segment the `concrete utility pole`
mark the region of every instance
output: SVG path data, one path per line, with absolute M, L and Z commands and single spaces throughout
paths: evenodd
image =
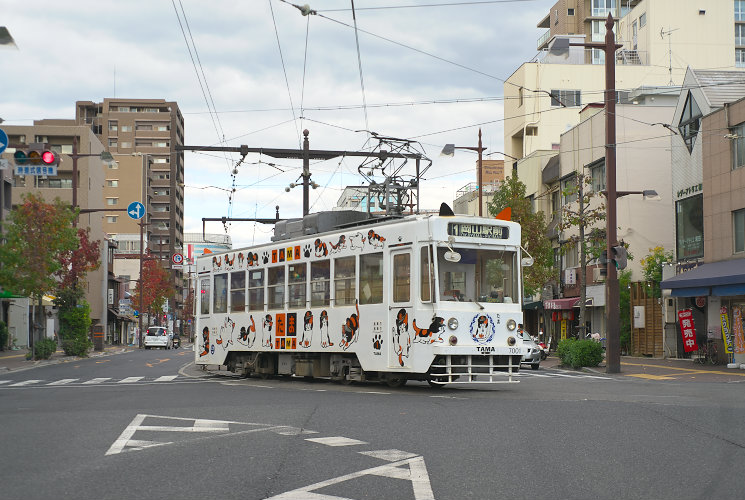
M 371 158 L 375 157 L 382 160 L 394 158 L 399 159 L 414 159 L 417 163 L 417 177 L 419 173 L 419 162 L 426 157 L 420 154 L 410 153 L 398 153 L 390 151 L 367 152 L 353 151 L 323 150 L 313 150 L 309 148 L 309 130 L 303 130 L 304 140 L 302 149 L 258 148 L 250 148 L 244 144 L 238 147 L 208 146 L 176 146 L 176 151 L 205 151 L 234 152 L 239 153 L 244 157 L 249 153 L 256 153 L 274 158 L 303 159 L 302 183 L 303 189 L 303 215 L 309 215 L 309 190 L 312 184 L 310 180 L 311 174 L 309 168 L 310 160 L 327 160 L 343 156 Z M 419 209 L 419 201 L 417 196 L 417 213 Z

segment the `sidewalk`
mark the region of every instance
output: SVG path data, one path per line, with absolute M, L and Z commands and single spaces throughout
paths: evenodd
M 10 350 L 0 351 L 0 375 L 12 371 L 22 371 L 40 366 L 70 362 L 87 359 L 75 356 L 68 356 L 59 348 L 49 359 L 36 361 L 25 359 L 29 349 L 24 348 L 19 350 Z M 108 345 L 104 347 L 104 351 L 97 351 L 91 350 L 87 358 L 93 358 L 119 354 L 139 348 L 137 346 L 119 345 Z
M 745 383 L 745 369 L 733 368 L 727 368 L 726 364 L 711 365 L 698 363 L 691 359 L 661 358 L 621 356 L 620 374 L 607 374 L 611 376 L 623 376 L 654 380 L 681 380 L 687 378 L 692 379 L 718 381 L 739 381 Z M 541 368 L 552 369 L 564 369 L 570 371 L 584 371 L 599 374 L 606 374 L 605 361 L 596 367 L 575 370 L 570 367 L 561 366 L 559 359 L 553 351 L 548 358 L 541 362 Z

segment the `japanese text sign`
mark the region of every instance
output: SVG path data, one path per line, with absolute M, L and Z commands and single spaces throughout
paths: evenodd
M 678 316 L 681 334 L 683 341 L 684 351 L 687 352 L 697 351 L 698 347 L 696 339 L 696 334 L 691 309 L 686 309 L 678 311 Z

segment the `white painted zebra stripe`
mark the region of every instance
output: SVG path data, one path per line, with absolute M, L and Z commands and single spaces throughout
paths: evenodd
M 368 443 L 361 441 L 353 439 L 340 436 L 335 436 L 333 437 L 311 438 L 306 439 L 306 441 L 314 442 L 325 445 L 334 447 L 345 446 L 352 446 L 357 445 L 368 444 Z
M 12 382 L 11 380 L 0 380 L 0 384 L 4 384 Z
M 36 384 L 43 382 L 43 380 L 28 380 L 20 382 L 13 384 L 12 384 L 8 387 L 15 387 L 26 386 Z
M 83 385 L 88 385 L 99 384 L 109 380 L 111 380 L 112 379 L 107 377 L 105 378 L 95 378 L 85 382 L 83 382 Z
M 123 379 L 116 383 L 131 383 L 136 382 L 144 378 L 145 377 L 139 376 L 135 377 L 128 377 Z
M 63 379 L 47 384 L 48 385 L 52 386 L 69 384 L 78 380 L 80 380 L 76 378 L 71 378 L 73 379 Z
M 161 376 L 154 380 L 156 382 L 162 382 L 171 381 L 177 378 L 179 376 L 177 375 L 168 375 L 166 376 Z

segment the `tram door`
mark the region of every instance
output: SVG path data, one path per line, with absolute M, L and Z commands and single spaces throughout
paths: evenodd
M 389 362 L 390 366 L 400 368 L 409 368 L 411 364 L 409 357 L 412 351 L 412 346 L 414 338 L 414 332 L 411 324 L 413 309 L 412 278 L 412 249 L 405 249 L 391 252 L 391 275 L 389 296 L 390 300 L 390 312 L 393 316 L 392 321 L 392 350 Z

